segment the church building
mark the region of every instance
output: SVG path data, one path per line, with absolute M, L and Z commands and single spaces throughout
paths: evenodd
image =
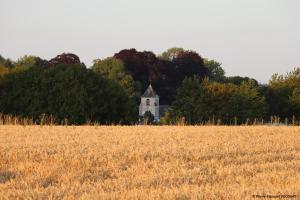
M 154 117 L 155 122 L 159 122 L 160 117 L 159 104 L 159 97 L 154 90 L 150 84 L 146 91 L 145 92 L 141 97 L 141 102 L 139 108 L 139 116 L 142 117 L 143 117 L 146 112 L 149 111 L 151 112 Z

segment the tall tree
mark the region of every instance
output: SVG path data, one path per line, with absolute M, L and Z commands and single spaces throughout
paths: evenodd
M 197 76 L 200 78 L 203 78 L 208 76 L 208 69 L 205 67 L 204 62 L 201 56 L 197 53 L 193 51 L 183 51 L 178 54 L 172 61 L 174 65 L 177 72 L 177 73 L 178 78 L 182 81 L 185 79 L 183 78 Z
M 16 73 L 11 73 L 5 76 L 3 80 L 0 84 L 0 112 L 24 117 L 29 117 L 38 120 L 42 114 L 50 115 L 54 116 L 57 122 L 60 122 L 66 118 L 70 124 L 83 124 L 88 121 L 97 122 L 104 124 L 118 123 L 127 124 L 135 122 L 137 117 L 134 112 L 133 104 L 131 100 L 118 84 L 105 78 L 80 64 L 68 65 L 62 64 L 53 66 L 49 68 L 33 67 L 27 70 Z
M 298 101 L 299 95 L 298 95 L 300 88 L 300 68 L 295 68 L 294 70 L 284 75 L 274 74 L 269 82 L 268 87 L 263 90 L 263 96 L 264 94 L 269 105 L 269 115 L 276 115 L 282 118 L 286 117 L 290 118 L 293 116 L 300 116 L 300 110 L 298 106 Z
M 116 82 L 122 87 L 123 87 L 126 92 L 130 97 L 134 98 L 138 98 L 140 94 L 140 92 L 137 85 L 134 81 L 131 75 L 125 71 L 125 67 L 124 62 L 118 59 L 111 57 L 102 60 L 100 59 L 94 60 L 94 63 L 91 69 L 96 73 L 100 74 L 105 77 Z
M 150 82 L 157 91 L 161 98 L 161 104 L 170 104 L 173 100 L 177 89 L 181 84 L 185 77 L 189 77 L 196 76 L 203 78 L 208 75 L 208 69 L 204 66 L 203 59 L 196 52 L 188 51 L 181 51 L 173 54 L 172 61 L 160 59 L 156 57 L 156 55 L 151 52 L 143 51 L 145 52 L 139 52 L 134 49 L 126 49 L 128 50 L 123 50 L 116 54 L 114 57 L 123 61 L 125 65 L 125 69 L 128 73 L 132 74 L 133 79 L 141 85 L 141 91 L 145 90 Z
M 187 124 L 198 124 L 209 120 L 216 119 L 214 120 L 220 119 L 223 123 L 228 124 L 234 123 L 234 119 L 238 119 L 237 123 L 244 123 L 247 119 L 262 118 L 265 116 L 266 108 L 266 104 L 264 98 L 259 93 L 256 87 L 250 82 L 245 82 L 240 86 L 232 84 L 226 84 L 214 82 L 210 82 L 206 79 L 202 82 L 196 78 L 189 78 L 185 79 L 181 88 L 179 89 L 175 99 L 169 111 L 169 121 L 175 122 L 184 116 Z
M 204 64 L 207 68 L 209 72 L 209 79 L 213 81 L 222 82 L 226 79 L 225 75 L 225 71 L 224 70 L 221 66 L 221 63 L 218 62 L 214 60 L 204 59 Z
M 138 116 L 138 106 L 140 99 L 140 94 L 141 94 L 140 90 L 140 86 L 139 82 L 133 80 L 132 74 L 125 70 L 125 65 L 123 61 L 119 59 L 112 57 L 110 57 L 102 60 L 100 59 L 94 60 L 94 64 L 91 68 L 95 73 L 99 74 L 116 83 L 124 90 L 129 97 L 130 98 L 131 108 L 133 115 Z

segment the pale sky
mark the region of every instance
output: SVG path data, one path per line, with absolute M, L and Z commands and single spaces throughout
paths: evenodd
M 252 77 L 263 83 L 267 83 L 273 73 L 285 73 L 296 67 L 300 67 L 300 0 L 104 0 L 0 0 L 0 55 L 15 60 L 24 55 L 34 55 L 49 59 L 64 52 L 76 53 L 86 65 L 90 66 L 94 59 L 108 57 L 125 48 L 135 48 L 140 51 L 148 50 L 158 54 L 171 47 L 181 47 L 197 51 L 202 57 L 214 59 L 222 63 L 227 75 L 236 75 Z

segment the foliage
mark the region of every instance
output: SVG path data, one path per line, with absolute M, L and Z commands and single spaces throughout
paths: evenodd
M 6 74 L 9 73 L 9 69 L 3 66 L 0 66 L 0 78 Z
M 15 62 L 14 66 L 20 68 L 28 68 L 36 66 L 43 67 L 46 63 L 47 61 L 42 59 L 39 57 L 34 56 L 30 55 L 26 55 L 22 57 L 16 62 Z
M 244 82 L 251 82 L 255 84 L 257 86 L 259 85 L 258 81 L 252 78 L 247 77 L 235 76 L 228 76 L 230 77 L 225 77 L 225 78 L 224 82 L 227 83 L 231 83 L 236 85 L 240 85 Z
M 298 115 L 299 117 L 300 111 L 299 113 L 300 109 L 300 88 L 295 88 L 292 93 L 289 97 L 289 98 L 288 102 L 291 107 L 291 113 L 295 114 L 293 115 Z
M 92 67 L 92 70 L 96 73 L 100 74 L 105 77 L 116 82 L 122 87 L 123 87 L 126 92 L 130 97 L 135 99 L 139 98 L 140 94 L 137 84 L 134 81 L 131 75 L 125 71 L 125 67 L 123 62 L 121 60 L 114 58 L 110 57 L 102 60 L 100 59 L 94 60 L 94 63 Z
M 80 64 L 80 60 L 78 56 L 74 54 L 70 53 L 63 53 L 48 61 L 46 64 L 47 67 L 50 67 L 62 64 L 69 65 Z
M 207 68 L 209 72 L 209 79 L 213 81 L 222 82 L 224 82 L 226 78 L 225 76 L 225 72 L 223 68 L 221 67 L 221 63 L 218 62 L 214 60 L 204 59 L 204 63 Z
M 178 57 L 178 54 L 185 51 L 183 48 L 175 47 L 173 47 L 162 53 L 163 54 L 159 56 L 160 59 L 168 61 L 171 61 L 177 57 Z
M 42 114 L 54 116 L 57 122 L 67 119 L 70 124 L 82 124 L 89 120 L 96 122 L 108 124 L 113 123 L 131 123 L 135 116 L 132 107 L 133 104 L 128 97 L 117 84 L 102 77 L 87 69 L 82 65 L 76 65 L 59 65 L 49 68 L 33 67 L 25 71 L 6 75 L 0 85 L 0 112 L 7 114 L 11 114 L 19 116 L 32 118 L 37 121 Z
M 0 65 L 1 67 L 10 68 L 14 66 L 13 62 L 9 59 L 6 59 L 0 55 Z
M 29 55 L 31 56 L 26 55 L 20 58 L 15 62 L 14 62 L 9 59 L 4 59 L 0 54 L 0 78 L 9 73 L 17 73 L 28 69 L 32 67 L 38 67 L 36 66 L 43 67 L 47 61 L 40 58 L 40 57 L 33 56 Z
M 114 57 L 123 61 L 125 65 L 125 71 L 132 75 L 133 79 L 141 86 L 141 91 L 144 91 L 148 86 L 150 82 L 157 91 L 160 96 L 161 104 L 170 104 L 173 100 L 177 89 L 181 84 L 185 77 L 193 76 L 197 76 L 203 78 L 208 75 L 208 70 L 204 65 L 203 60 L 196 52 L 188 51 L 181 51 L 177 53 L 172 55 L 172 60 L 164 60 L 157 57 L 154 53 L 146 51 L 142 52 L 139 52 L 135 49 L 125 49 L 114 55 Z
M 268 86 L 266 86 L 262 92 L 266 97 L 267 102 L 269 106 L 269 115 L 277 115 L 282 118 L 286 118 L 286 117 L 290 118 L 293 116 L 300 116 L 300 106 L 299 108 L 300 97 L 299 93 L 300 89 L 300 68 L 296 68 L 292 71 L 287 73 L 288 74 L 282 75 L 274 74 L 271 79 Z
M 33 118 L 34 122 L 40 120 L 40 115 L 55 116 L 57 121 L 68 119 L 69 123 L 80 124 L 90 121 L 97 121 L 101 123 L 133 123 L 137 122 L 139 98 L 141 94 L 151 83 L 160 97 L 161 105 L 172 105 L 166 114 L 161 120 L 162 123 L 179 123 L 198 124 L 207 121 L 215 123 L 219 120 L 226 124 L 239 124 L 257 118 L 263 118 L 268 121 L 272 115 L 279 119 L 295 119 L 300 117 L 300 68 L 296 68 L 292 71 L 284 75 L 274 74 L 268 84 L 264 85 L 259 84 L 256 80 L 249 77 L 231 76 L 227 77 L 221 63 L 215 60 L 203 59 L 197 52 L 175 47 L 163 52 L 161 56 L 156 56 L 153 52 L 147 51 L 140 52 L 135 49 L 125 49 L 108 58 L 95 60 L 92 68 L 87 70 L 77 55 L 70 53 L 63 53 L 48 61 L 36 56 L 26 55 L 15 61 L 0 56 L 0 111 L 9 116 Z
M 208 70 L 205 66 L 203 60 L 199 54 L 193 51 L 182 51 L 184 52 L 179 52 L 177 56 L 172 61 L 174 67 L 177 72 L 177 78 L 182 81 L 187 77 L 191 77 L 196 76 L 200 78 L 204 78 L 204 77 L 208 76 Z
M 184 80 L 182 87 L 178 91 L 177 95 L 169 111 L 170 119 L 171 122 L 175 123 L 184 116 L 186 123 L 191 124 L 199 124 L 211 120 L 221 120 L 224 124 L 243 123 L 248 119 L 261 118 L 265 116 L 266 106 L 264 98 L 260 96 L 257 89 L 253 83 L 249 82 L 244 82 L 239 86 L 232 84 L 225 84 L 214 82 L 209 82 L 207 79 L 201 82 L 196 78 L 188 78 Z M 239 121 L 237 122 L 233 122 L 236 117 Z

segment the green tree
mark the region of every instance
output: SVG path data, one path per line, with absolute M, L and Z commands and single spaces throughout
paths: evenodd
M 5 62 L 5 58 L 0 54 L 0 66 L 3 66 Z
M 183 116 L 185 119 L 187 124 L 195 124 L 200 123 L 200 122 L 205 120 L 205 117 L 207 112 L 205 104 L 205 100 L 203 84 L 200 84 L 200 80 L 196 78 L 193 78 L 189 77 L 191 78 L 186 78 L 183 82 L 182 86 L 179 88 L 176 96 L 174 101 L 173 101 L 172 105 L 168 111 L 168 115 L 169 119 L 165 119 L 168 121 L 172 123 L 177 123 Z
M 6 75 L 0 85 L 0 112 L 24 117 L 29 117 L 38 120 L 42 114 L 53 115 L 58 123 L 67 118 L 70 124 L 83 124 L 89 120 L 93 122 L 98 122 L 104 124 L 119 123 L 126 124 L 135 122 L 136 118 L 132 102 L 128 96 L 119 85 L 95 73 L 91 70 L 85 68 L 82 64 L 69 65 L 62 65 L 52 66 L 51 68 L 31 67 L 30 69 L 16 73 L 11 73 Z
M 130 97 L 134 98 L 138 98 L 140 95 L 137 84 L 135 82 L 132 77 L 129 73 L 126 73 L 125 68 L 123 61 L 120 60 L 112 57 L 110 57 L 102 60 L 100 59 L 94 60 L 94 63 L 91 69 L 96 73 L 100 74 L 111 80 L 115 81 L 116 82 L 122 87 L 123 87 L 126 92 Z
M 232 112 L 235 112 L 229 117 L 237 117 L 240 121 L 241 123 L 246 121 L 247 119 L 248 118 L 253 120 L 255 118 L 266 118 L 267 110 L 268 106 L 267 105 L 264 97 L 260 94 L 257 86 L 255 82 L 256 81 L 245 81 L 238 87 L 238 91 L 237 92 L 233 97 L 229 105 L 229 109 L 232 108 Z
M 284 75 L 274 74 L 269 82 L 269 85 L 263 91 L 267 101 L 269 105 L 269 115 L 276 115 L 282 118 L 290 118 L 294 115 L 295 116 L 300 116 L 300 109 L 297 102 L 298 102 L 300 86 L 300 68 L 295 68 L 294 70 Z
M 8 68 L 10 68 L 14 67 L 14 65 L 13 61 L 9 60 L 11 59 L 6 59 L 0 55 L 0 66 Z
M 244 82 L 239 86 L 232 84 L 228 84 L 213 82 L 209 82 L 207 79 L 201 82 L 197 79 L 193 78 L 189 78 L 184 80 L 182 87 L 180 88 L 168 114 L 171 119 L 170 121 L 175 122 L 184 117 L 187 124 L 197 124 L 209 121 L 215 121 L 220 120 L 226 124 L 233 124 L 236 117 L 239 123 L 243 123 L 248 119 L 261 118 L 265 116 L 266 112 L 266 105 L 265 100 L 259 93 L 255 85 L 250 82 Z
M 164 52 L 158 57 L 163 60 L 171 61 L 179 55 L 179 53 L 186 51 L 182 48 L 176 47 L 172 47 L 174 48 L 171 48 Z
M 207 68 L 208 68 L 209 72 L 209 76 L 210 80 L 214 81 L 223 82 L 225 79 L 225 72 L 223 68 L 221 67 L 221 63 L 218 62 L 214 60 L 204 59 L 204 63 Z
M 15 67 L 24 68 L 28 69 L 29 68 L 34 66 L 38 66 L 42 67 L 46 62 L 46 61 L 38 57 L 30 55 L 26 55 L 22 57 L 17 60 L 17 62 L 15 62 Z
M 236 85 L 240 85 L 244 82 L 249 82 L 249 81 L 254 83 L 257 87 L 259 85 L 258 81 L 252 78 L 247 77 L 235 76 L 228 76 L 230 77 L 226 77 L 224 82 L 227 83 L 231 83 Z
M 300 108 L 300 88 L 295 88 L 292 93 L 289 97 L 289 102 L 288 102 L 291 107 L 291 112 L 294 114 L 299 114 Z

